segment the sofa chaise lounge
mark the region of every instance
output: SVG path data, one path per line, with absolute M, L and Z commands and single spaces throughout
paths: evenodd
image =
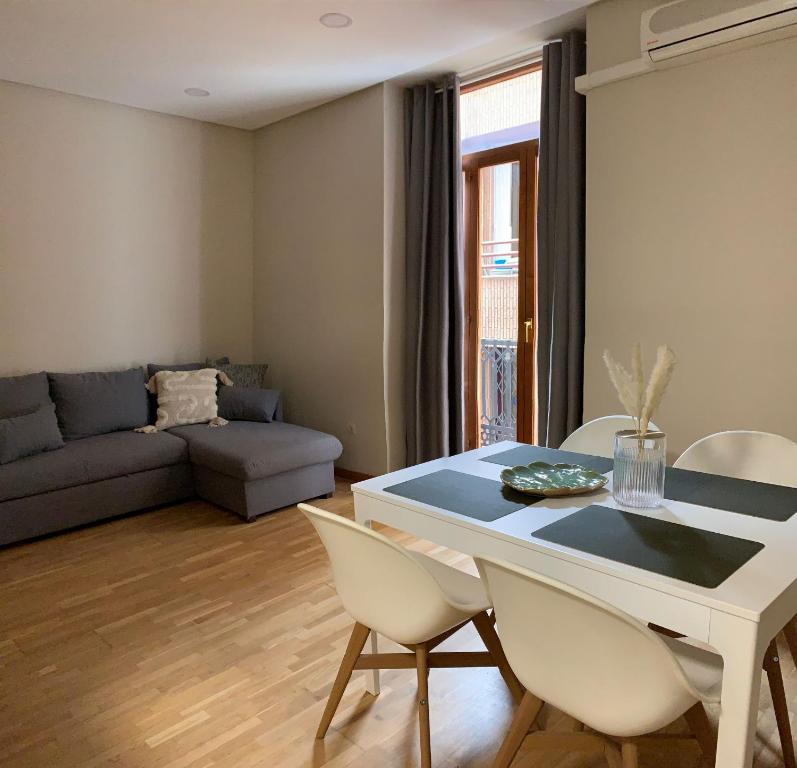
M 146 422 L 149 409 L 143 371 L 135 370 L 110 374 L 34 374 L 0 379 L 0 420 L 54 406 L 63 440 L 63 446 L 0 464 L 0 545 L 196 496 L 231 510 L 248 521 L 277 508 L 332 493 L 334 489 L 334 462 L 342 452 L 341 442 L 333 436 L 279 421 L 281 410 L 277 408 L 272 422 L 233 421 L 219 429 L 197 424 L 148 435 L 131 431 Z

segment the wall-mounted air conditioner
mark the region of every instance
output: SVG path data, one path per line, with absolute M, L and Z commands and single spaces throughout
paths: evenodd
M 676 0 L 643 12 L 641 19 L 641 48 L 643 57 L 653 62 L 663 61 L 723 44 L 797 24 L 797 0 Z
M 797 35 L 797 0 L 674 0 L 643 12 L 641 16 L 641 56 L 576 78 L 576 90 L 582 94 L 606 84 L 651 73 L 660 68 L 684 65 L 726 51 Z

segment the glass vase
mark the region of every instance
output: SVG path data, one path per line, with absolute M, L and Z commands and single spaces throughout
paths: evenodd
M 614 467 L 612 479 L 612 490 L 615 501 L 622 506 L 637 508 L 654 508 L 660 506 L 664 498 L 665 469 L 666 461 L 666 435 L 661 432 L 648 432 L 643 436 L 633 430 L 624 430 L 616 433 L 614 444 Z

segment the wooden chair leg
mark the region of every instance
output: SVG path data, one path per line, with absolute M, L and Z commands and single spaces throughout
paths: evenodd
M 542 701 L 528 691 L 526 691 L 515 714 L 509 730 L 493 763 L 492 768 L 508 768 L 515 757 L 523 741 L 527 735 L 542 708 Z
M 418 685 L 418 707 L 420 739 L 421 768 L 431 768 L 431 749 L 428 692 L 428 678 L 429 674 L 428 659 L 428 651 L 425 644 L 416 645 L 416 654 Z
M 684 716 L 691 731 L 698 743 L 703 754 L 703 765 L 711 767 L 715 766 L 716 752 L 716 737 L 709 721 L 704 705 L 700 701 L 684 714 Z
M 609 768 L 623 768 L 622 759 L 622 754 L 620 748 L 614 743 L 607 739 L 604 746 L 604 755 Z
M 797 768 L 787 703 L 776 641 L 774 639 L 770 644 L 765 655 L 764 668 L 767 674 L 778 729 L 782 748 L 783 759 L 785 768 Z
M 347 686 L 357 661 L 361 654 L 371 630 L 358 622 L 354 627 L 332 688 L 316 734 L 316 739 L 323 739 L 326 734 Z
M 525 690 L 513 672 L 505 655 L 492 621 L 485 612 L 473 616 L 473 622 L 485 646 L 489 651 L 494 662 L 498 668 L 516 702 L 520 703 L 524 696 Z
M 638 749 L 635 743 L 626 741 L 622 745 L 622 764 L 623 768 L 638 768 Z
M 786 625 L 783 630 L 794 664 L 797 665 L 797 618 L 792 618 Z

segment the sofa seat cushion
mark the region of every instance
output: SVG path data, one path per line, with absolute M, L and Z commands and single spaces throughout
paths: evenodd
M 262 423 L 237 421 L 220 428 L 210 428 L 204 425 L 196 425 L 180 427 L 170 430 L 170 434 L 179 436 L 189 443 L 191 462 L 244 481 L 261 479 L 299 468 L 333 461 L 339 457 L 342 451 L 342 446 L 339 440 L 333 436 L 305 428 L 280 422 Z
M 167 433 L 143 434 L 131 432 L 116 432 L 67 442 L 62 449 L 31 456 L 0 466 L 0 502 L 154 469 L 188 461 L 188 448 L 185 441 Z

